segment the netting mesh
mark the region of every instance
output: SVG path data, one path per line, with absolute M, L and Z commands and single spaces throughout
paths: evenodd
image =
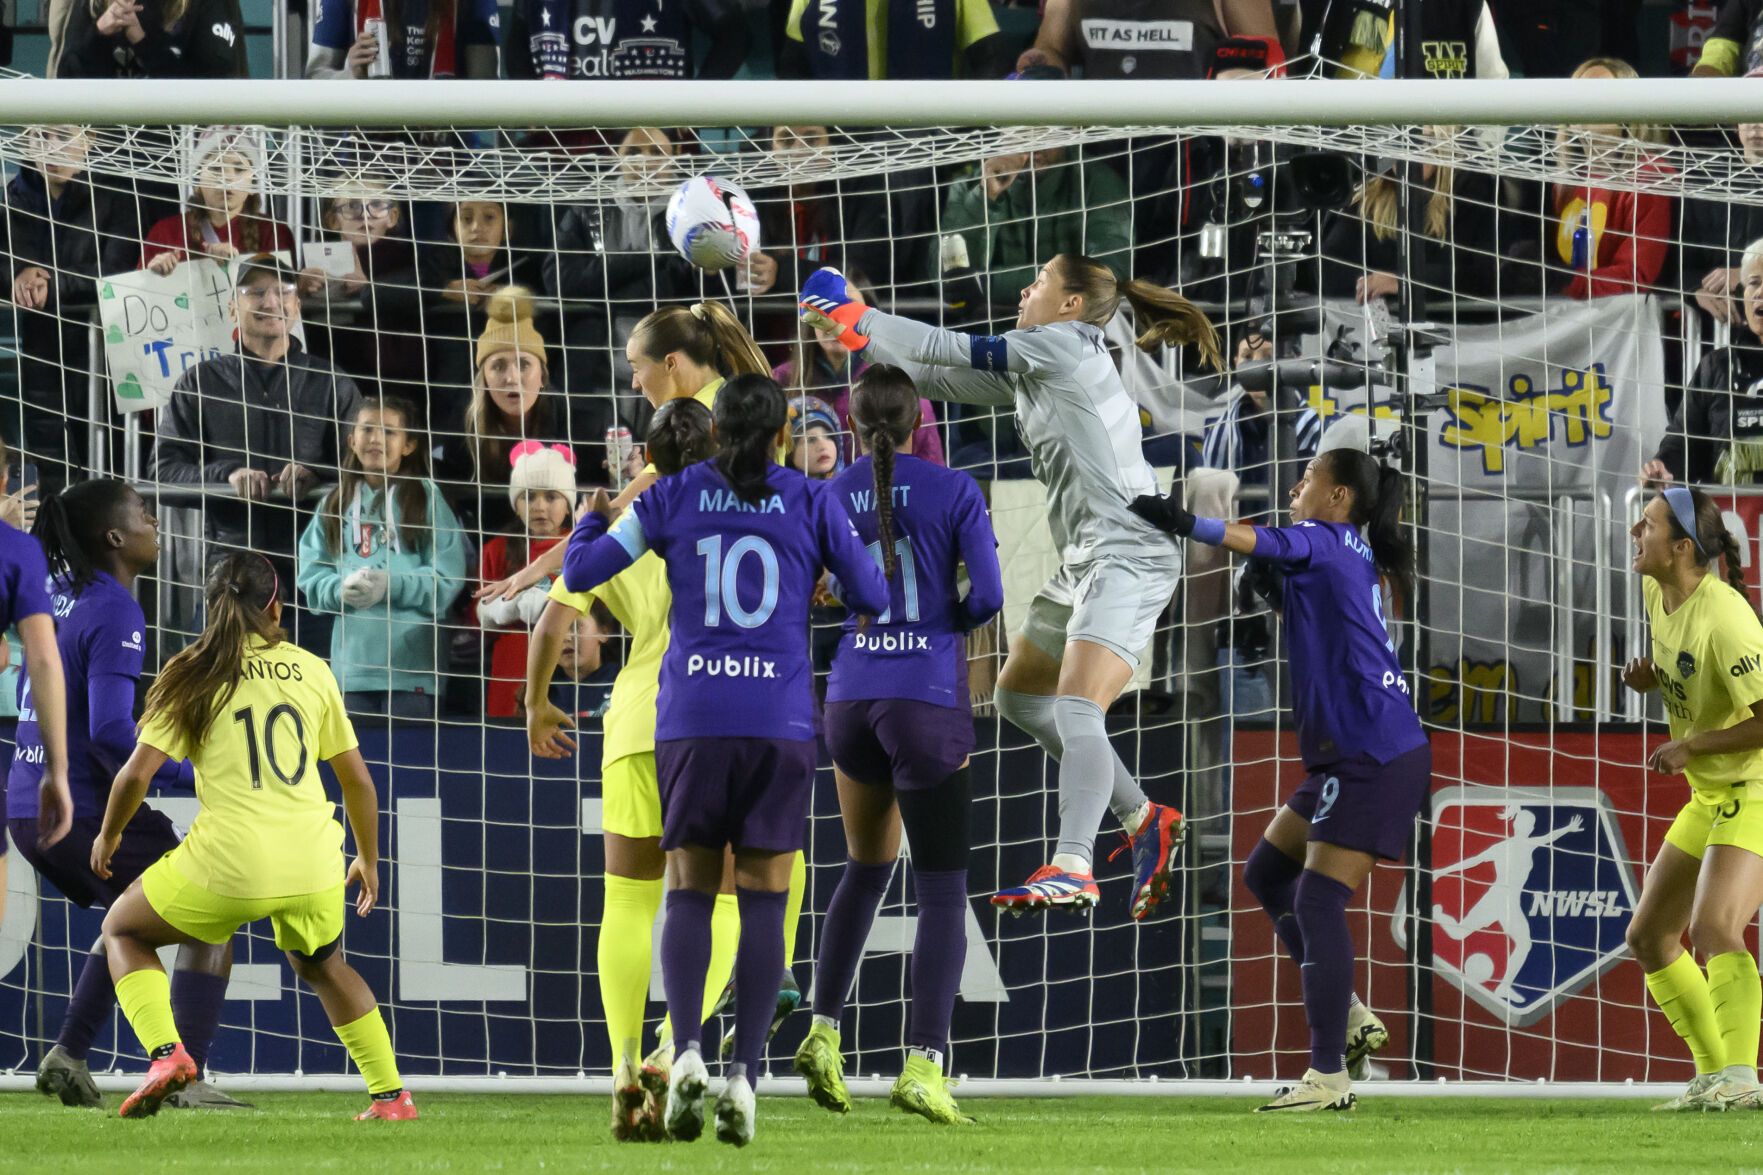
M 471 589 L 517 569 L 568 524 L 539 494 L 509 496 L 513 444 L 530 439 L 569 450 L 571 491 L 616 480 L 608 429 L 641 432 L 649 414 L 625 353 L 636 321 L 657 307 L 709 298 L 728 304 L 792 390 L 827 402 L 842 462 L 854 457 L 839 406 L 856 362 L 796 324 L 794 290 L 818 264 L 840 264 L 878 305 L 981 335 L 1012 326 L 1017 292 L 1054 253 L 1077 250 L 1186 292 L 1224 333 L 1228 371 L 1208 373 L 1191 353 L 1137 353 L 1125 318 L 1108 329 L 1156 467 L 1185 470 L 1188 499 L 1200 512 L 1269 520 L 1318 444 L 1365 444 L 1411 471 L 1424 577 L 1390 613 L 1434 738 L 1435 800 L 1405 866 L 1380 869 L 1354 911 L 1361 994 L 1393 1030 L 1379 1075 L 1617 1080 L 1686 1077 L 1687 1061 L 1621 950 L 1639 879 L 1684 788 L 1644 771 L 1642 747 L 1662 729 L 1613 677 L 1645 638 L 1621 530 L 1639 507 L 1634 471 L 1661 451 L 1678 480 L 1749 482 L 1744 431 L 1716 435 L 1686 405 L 1746 392 L 1753 376 L 1726 344 L 1751 310 L 1736 274 L 1763 186 L 1743 151 L 1713 132 L 1642 138 L 1620 128 L 987 128 L 795 130 L 14 128 L 0 138 L 0 160 L 27 173 L 5 190 L 14 334 L 3 405 L 14 470 L 51 488 L 105 470 L 130 478 L 155 502 L 166 542 L 158 567 L 137 584 L 149 623 L 147 672 L 192 639 L 204 563 L 221 546 L 263 550 L 295 585 L 301 635 L 379 715 L 356 718 L 387 820 L 385 908 L 348 929 L 347 952 L 385 1004 L 402 1065 L 411 1073 L 572 1075 L 610 1067 L 594 962 L 602 899 L 600 695 L 623 642 L 586 633 L 553 690 L 584 727 L 577 756 L 559 765 L 530 758 L 516 702 L 532 615 L 473 609 Z M 973 1076 L 1210 1077 L 1296 1073 L 1305 1044 L 1296 975 L 1236 875 L 1270 815 L 1298 781 L 1277 624 L 1218 553 L 1199 548 L 1109 729 L 1152 798 L 1184 807 L 1194 833 L 1165 911 L 1143 925 L 1126 918 L 1124 863 L 1097 861 L 1104 901 L 1093 920 L 1001 920 L 982 899 L 1041 864 L 1056 815 L 1055 766 L 989 705 L 1005 638 L 1059 558 L 1045 528 L 1047 505 L 1008 412 L 937 404 L 926 443 L 985 484 L 1006 574 L 1006 616 L 969 643 L 977 732 L 969 942 L 951 1064 Z M 434 588 L 404 645 L 388 645 L 332 582 L 384 555 L 385 520 L 313 526 L 350 456 L 361 395 L 407 401 L 413 459 L 435 483 L 437 543 L 405 569 Z M 14 855 L 0 954 L 0 1057 L 28 1067 L 53 1038 L 99 916 L 62 900 Z M 337 1072 L 344 1055 L 260 928 L 243 937 L 213 1067 L 222 1072 Z M 878 920 L 845 1025 L 855 1073 L 894 1071 L 905 1017 L 912 886 L 902 868 Z M 673 252 L 659 213 L 683 176 L 707 171 L 742 184 L 758 204 L 766 261 L 703 275 Z M 817 932 L 846 850 L 827 768 L 822 766 L 795 973 L 810 987 Z M 529 289 L 540 378 L 485 373 L 485 338 L 503 341 L 491 296 L 509 283 Z M 235 295 L 233 255 L 283 250 L 293 289 L 255 301 Z M 262 473 L 269 496 L 247 507 L 232 474 Z M 786 1023 L 770 1055 L 788 1057 L 807 1015 Z M 1747 489 L 1735 485 L 1734 517 L 1756 520 Z M 43 190 L 59 173 L 87 203 Z M 193 797 L 153 801 L 187 820 Z

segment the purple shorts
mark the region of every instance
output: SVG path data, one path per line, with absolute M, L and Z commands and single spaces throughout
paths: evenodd
M 1308 840 L 1370 853 L 1393 862 L 1403 860 L 1415 821 L 1430 791 L 1432 771 L 1431 745 L 1423 745 L 1383 763 L 1361 753 L 1308 776 L 1284 805 L 1310 822 Z
M 656 741 L 655 759 L 662 814 L 661 848 L 672 849 L 688 845 L 720 849 L 724 847 L 791 853 L 803 848 L 817 762 L 817 742 L 756 738 L 709 737 Z
M 112 876 L 108 879 L 99 878 L 90 869 L 91 846 L 102 825 L 101 817 L 76 817 L 67 836 L 44 850 L 37 844 L 37 820 L 27 817 L 11 818 L 7 824 L 13 841 L 24 858 L 71 901 L 84 909 L 96 905 L 110 906 L 141 873 L 179 845 L 179 836 L 167 816 L 143 804 L 127 825 L 111 861 Z
M 826 741 L 834 763 L 847 777 L 868 785 L 891 785 L 900 790 L 923 790 L 940 784 L 970 756 L 976 739 L 970 711 L 907 698 L 831 702 L 826 705 Z

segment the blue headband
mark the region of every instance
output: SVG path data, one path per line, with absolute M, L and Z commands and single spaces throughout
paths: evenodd
M 1680 486 L 1674 486 L 1663 489 L 1663 496 L 1680 527 L 1685 531 L 1695 550 L 1700 562 L 1705 563 L 1710 562 L 1712 557 L 1705 551 L 1700 543 L 1695 522 L 1695 510 L 1692 494 L 1688 488 Z

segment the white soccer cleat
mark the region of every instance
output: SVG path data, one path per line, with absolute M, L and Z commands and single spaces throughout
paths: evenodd
M 1724 1079 L 1704 1093 L 1698 1103 L 1701 1109 L 1714 1111 L 1763 1109 L 1763 1087 L 1757 1083 Z
M 668 1137 L 681 1141 L 694 1141 L 702 1134 L 704 1123 L 704 1103 L 710 1075 L 697 1049 L 691 1049 L 674 1058 L 665 1109 L 665 1126 Z
M 1345 1111 L 1353 1109 L 1357 1098 L 1351 1090 L 1351 1083 L 1345 1072 L 1325 1075 L 1309 1068 L 1298 1084 L 1284 1090 L 1272 1101 L 1257 1108 L 1255 1112 Z
M 1720 1072 L 1711 1073 L 1699 1074 L 1689 1082 L 1683 1093 L 1667 1101 L 1653 1106 L 1652 1111 L 1675 1112 L 1691 1110 L 1701 1110 L 1713 1108 L 1703 1104 L 1703 1097 L 1723 1082 L 1723 1076 Z
M 1367 1079 L 1370 1057 L 1388 1045 L 1389 1034 L 1381 1019 L 1362 1003 L 1355 1003 L 1349 1007 L 1345 1057 L 1347 1077 L 1355 1084 Z
M 747 1078 L 743 1075 L 730 1078 L 715 1106 L 715 1132 L 718 1140 L 739 1147 L 747 1145 L 754 1138 L 756 1110 L 754 1092 Z

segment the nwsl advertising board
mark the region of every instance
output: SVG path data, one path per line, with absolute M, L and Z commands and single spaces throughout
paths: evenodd
M 1377 1058 L 1394 1078 L 1684 1081 L 1694 1074 L 1686 1050 L 1652 1001 L 1623 941 L 1645 871 L 1688 792 L 1683 780 L 1645 771 L 1645 755 L 1664 735 L 1558 730 L 1553 733 L 1435 734 L 1430 840 L 1430 893 L 1420 909 L 1413 868 L 1380 864 L 1349 914 L 1358 952 L 1357 991 L 1389 1024 L 1393 1043 Z M 1233 1072 L 1290 1078 L 1303 1072 L 1308 1047 L 1296 970 L 1277 950 L 1268 921 L 1237 878 L 1232 888 Z M 1242 731 L 1235 735 L 1233 858 L 1243 860 L 1278 804 L 1303 778 L 1292 737 Z M 1422 989 L 1430 998 L 1430 1047 L 1415 1055 L 1413 1010 Z M 1430 964 L 1411 948 L 1418 933 L 1429 936 Z

